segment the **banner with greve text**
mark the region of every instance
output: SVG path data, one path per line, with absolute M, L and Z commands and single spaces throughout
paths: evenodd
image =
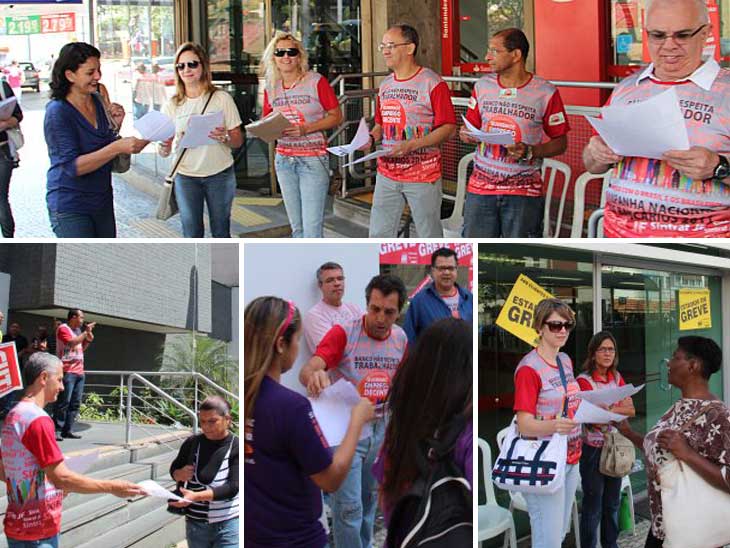
M 472 244 L 462 243 L 384 243 L 380 245 L 380 264 L 428 265 L 431 263 L 431 256 L 438 248 L 447 248 L 452 249 L 456 252 L 458 260 L 458 265 L 469 267 L 469 290 L 472 290 L 473 284 L 473 248 Z
M 0 397 L 4 396 L 15 390 L 23 388 L 18 358 L 14 342 L 9 342 L 0 344 Z
M 550 293 L 525 275 L 520 274 L 498 316 L 495 324 L 531 345 L 536 346 L 538 342 L 538 334 L 533 328 L 534 310 L 538 303 L 544 299 L 554 297 Z

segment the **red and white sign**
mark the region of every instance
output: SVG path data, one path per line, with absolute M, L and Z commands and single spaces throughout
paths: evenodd
M 0 397 L 4 396 L 15 390 L 23 388 L 18 358 L 14 342 L 0 344 Z
M 75 13 L 59 13 L 57 14 L 41 15 L 41 34 L 52 33 L 56 33 L 75 32 Z
M 380 264 L 397 264 L 420 265 L 429 265 L 431 262 L 431 256 L 436 250 L 444 247 L 452 249 L 456 252 L 458 259 L 458 265 L 469 267 L 469 288 L 473 288 L 473 245 L 465 243 L 384 243 L 380 245 Z

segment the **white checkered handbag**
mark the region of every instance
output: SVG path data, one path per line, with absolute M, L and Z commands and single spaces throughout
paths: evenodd
M 492 480 L 500 488 L 505 490 L 525 493 L 546 494 L 552 494 L 563 486 L 565 479 L 565 472 L 567 453 L 567 436 L 555 433 L 550 437 L 530 439 L 520 437 L 515 419 L 505 438 L 492 471 Z

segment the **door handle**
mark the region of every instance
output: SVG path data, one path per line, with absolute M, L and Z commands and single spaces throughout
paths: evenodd
M 671 390 L 671 386 L 668 381 L 668 366 L 669 358 L 664 358 L 660 360 L 659 371 L 659 389 L 663 391 L 667 392 Z

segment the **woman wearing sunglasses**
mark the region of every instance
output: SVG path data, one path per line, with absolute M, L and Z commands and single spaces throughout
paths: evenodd
M 621 478 L 606 476 L 599 471 L 600 457 L 604 442 L 604 435 L 616 427 L 607 425 L 585 425 L 583 433 L 583 445 L 580 463 L 580 471 L 583 494 L 580 528 L 581 544 L 582 548 L 596 548 L 599 523 L 602 548 L 617 548 L 618 526 L 618 513 L 620 501 Z M 615 388 L 625 385 L 624 379 L 617 370 L 618 357 L 616 340 L 610 332 L 602 331 L 592 337 L 588 345 L 588 355 L 583 366 L 584 372 L 578 376 L 577 381 L 582 391 L 599 390 Z M 630 417 L 636 415 L 631 396 L 609 407 L 611 411 Z
M 329 186 L 329 165 L 326 148 L 327 142 L 324 131 L 339 125 L 343 118 L 335 92 L 324 77 L 308 69 L 307 54 L 300 41 L 289 33 L 278 31 L 265 49 L 260 70 L 266 81 L 263 114 L 267 115 L 273 111 L 282 113 L 293 125 L 284 131 L 284 136 L 277 141 L 275 164 L 276 172 L 294 238 L 309 237 L 322 237 L 325 202 Z
M 578 395 L 580 388 L 574 377 L 572 363 L 567 354 L 560 352 L 575 324 L 575 314 L 565 303 L 555 298 L 541 300 L 535 308 L 533 326 L 539 335 L 537 346 L 520 361 L 515 373 L 515 409 L 520 435 L 531 437 L 547 437 L 557 432 L 568 436 L 567 463 L 564 486 L 552 494 L 524 494 L 530 516 L 532 548 L 554 548 L 560 546 L 569 528 L 572 506 L 579 478 L 578 464 L 581 452 L 581 430 L 579 425 L 571 420 L 580 402 Z
M 226 92 L 213 86 L 208 57 L 202 47 L 190 41 L 179 46 L 175 56 L 175 68 L 176 94 L 163 106 L 163 112 L 174 121 L 176 128 L 175 138 L 178 143 L 187 128 L 191 115 L 208 114 L 223 112 L 223 125 L 214 129 L 208 136 L 216 143 L 187 149 L 175 172 L 174 181 L 175 196 L 179 207 L 184 237 L 204 237 L 203 209 L 205 204 L 208 210 L 211 236 L 218 238 L 230 238 L 230 218 L 236 183 L 232 150 L 241 146 L 243 142 L 240 116 L 232 97 Z M 173 138 L 157 147 L 161 156 L 167 156 L 171 153 Z

